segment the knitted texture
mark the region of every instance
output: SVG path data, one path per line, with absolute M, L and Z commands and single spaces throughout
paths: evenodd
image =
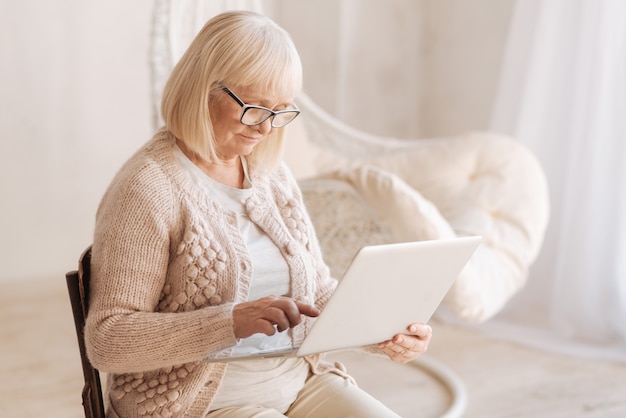
M 95 367 L 109 374 L 106 389 L 109 399 L 108 415 L 124 417 L 203 417 L 218 388 L 227 365 L 202 361 L 210 354 L 235 345 L 237 341 L 233 331 L 232 310 L 234 305 L 247 300 L 252 272 L 251 260 L 236 223 L 236 216 L 200 190 L 175 158 L 173 137 L 162 129 L 119 170 L 105 194 L 97 212 L 92 257 L 91 305 L 85 329 L 88 355 Z M 261 173 L 254 167 L 248 167 L 254 191 L 245 204 L 248 215 L 279 248 L 289 267 L 291 278 L 291 294 L 295 299 L 323 307 L 336 286 L 323 259 L 314 230 L 296 182 L 287 167 L 283 165 L 271 174 Z M 307 358 L 314 373 L 333 371 L 342 374 L 337 368 L 321 361 L 321 355 Z M 294 344 L 300 344 L 311 322 L 306 320 L 293 329 Z

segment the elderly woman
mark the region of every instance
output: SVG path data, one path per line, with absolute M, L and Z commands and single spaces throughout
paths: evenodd
M 108 417 L 326 417 L 333 416 L 384 417 L 397 415 L 357 387 L 341 365 L 326 364 L 323 355 L 238 361 L 227 363 L 205 361 L 216 352 L 239 353 L 265 347 L 299 344 L 335 289 L 336 281 L 330 277 L 297 184 L 281 158 L 284 127 L 300 114 L 293 101 L 301 87 L 301 63 L 289 35 L 268 18 L 249 12 L 229 12 L 217 16 L 205 24 L 173 71 L 163 93 L 162 114 L 166 125 L 119 170 L 98 208 L 93 245 L 91 303 L 85 331 L 89 356 L 94 366 L 107 373 Z M 410 324 L 405 333 L 369 348 L 402 363 L 413 359 L 426 349 L 432 333 L 428 325 Z

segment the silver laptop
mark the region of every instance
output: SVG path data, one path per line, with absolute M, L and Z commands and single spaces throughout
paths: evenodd
M 477 236 L 448 239 L 365 246 L 357 253 L 332 296 L 310 330 L 300 347 L 279 347 L 238 356 L 227 355 L 228 350 L 212 355 L 207 361 L 227 361 L 265 357 L 299 356 L 364 346 L 384 341 L 399 333 L 405 333 L 408 325 L 415 322 L 427 323 L 483 238 Z

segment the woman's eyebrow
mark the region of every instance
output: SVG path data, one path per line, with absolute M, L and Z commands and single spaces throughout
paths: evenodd
M 267 96 L 255 96 L 242 94 L 238 96 L 241 100 L 247 104 L 252 105 L 262 106 L 270 109 L 274 109 L 281 106 L 286 108 L 295 107 L 295 99 L 287 100 L 275 104 L 271 107 L 270 99 L 267 98 Z

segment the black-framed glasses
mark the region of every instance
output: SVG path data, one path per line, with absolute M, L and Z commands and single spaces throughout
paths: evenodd
M 228 94 L 234 101 L 242 107 L 242 111 L 240 119 L 241 123 L 248 126 L 254 126 L 259 125 L 266 121 L 269 118 L 271 118 L 271 126 L 274 128 L 279 128 L 283 127 L 294 120 L 300 113 L 300 110 L 296 109 L 289 109 L 276 111 L 260 106 L 246 104 L 234 94 L 231 90 L 224 86 L 222 86 L 222 90 Z

